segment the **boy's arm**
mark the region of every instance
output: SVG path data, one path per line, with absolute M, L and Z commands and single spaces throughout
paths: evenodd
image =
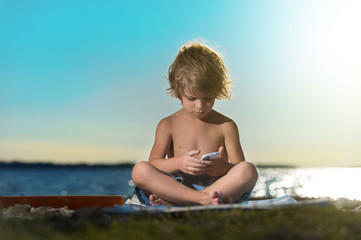
M 223 151 L 227 151 L 228 159 L 218 159 L 221 161 L 210 161 L 206 164 L 209 166 L 205 169 L 207 174 L 213 176 L 222 176 L 228 172 L 233 166 L 240 162 L 245 161 L 244 155 L 240 143 L 239 134 L 238 129 L 236 125 L 233 121 L 229 121 L 223 126 L 224 146 L 226 148 L 220 147 L 219 151 L 221 151 L 221 156 Z M 229 162 L 227 161 L 229 158 Z
M 225 142 L 225 146 L 227 150 L 229 161 L 230 162 L 232 166 L 240 162 L 245 161 L 245 159 L 243 151 L 240 142 L 240 138 L 238 128 L 236 124 L 232 121 L 226 124 L 224 134 Z
M 178 167 L 176 162 L 173 158 L 169 159 L 166 158 L 170 148 L 172 142 L 170 122 L 169 118 L 163 118 L 159 123 L 156 130 L 156 134 L 154 144 L 149 157 L 149 163 L 150 163 L 157 168 L 166 172 L 170 173 L 176 171 Z

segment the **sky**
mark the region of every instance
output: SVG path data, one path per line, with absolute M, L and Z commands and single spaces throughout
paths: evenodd
M 305 1 L 216 1 L 212 0 L 138 1 L 42 1 L 0 0 L 0 159 L 4 161 L 71 163 L 110 163 L 133 162 L 147 159 L 154 140 L 155 129 L 160 119 L 173 113 L 181 107 L 180 102 L 166 94 L 167 83 L 166 74 L 181 45 L 192 40 L 199 40 L 218 51 L 224 59 L 233 83 L 231 100 L 216 101 L 215 109 L 232 118 L 239 127 L 242 147 L 247 160 L 256 164 L 291 165 L 306 167 L 334 167 L 361 166 L 361 38 L 361 2 L 356 0 L 334 1 L 319 0 Z

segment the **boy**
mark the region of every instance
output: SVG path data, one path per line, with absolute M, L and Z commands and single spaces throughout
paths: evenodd
M 243 200 L 249 196 L 258 178 L 257 172 L 253 164 L 246 162 L 241 148 L 237 126 L 231 119 L 213 110 L 215 99 L 230 99 L 230 94 L 227 70 L 221 57 L 215 51 L 204 45 L 196 42 L 188 46 L 182 46 L 168 72 L 168 78 L 170 85 L 169 91 L 172 96 L 180 99 L 182 107 L 179 111 L 161 120 L 157 127 L 155 141 L 148 162 L 140 162 L 135 165 L 132 174 L 133 181 L 136 185 L 136 192 L 141 202 L 145 204 L 156 205 L 160 204 L 167 205 L 214 205 Z M 204 154 L 217 151 L 221 154 L 214 160 L 201 160 L 200 157 Z

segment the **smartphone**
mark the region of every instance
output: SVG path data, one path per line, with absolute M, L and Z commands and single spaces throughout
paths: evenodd
M 220 153 L 218 152 L 211 152 L 213 153 L 208 153 L 203 155 L 201 158 L 201 160 L 213 160 L 218 158 Z

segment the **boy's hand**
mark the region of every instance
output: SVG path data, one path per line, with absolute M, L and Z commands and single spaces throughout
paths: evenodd
M 181 157 L 179 163 L 180 163 L 179 170 L 180 170 L 185 173 L 192 175 L 200 175 L 204 172 L 205 168 L 205 167 L 202 160 L 192 157 L 195 155 L 200 153 L 200 150 L 193 150 L 189 152 L 186 155 Z
M 207 175 L 214 176 L 214 177 L 221 176 L 228 172 L 229 168 L 229 164 L 223 159 L 222 154 L 224 147 L 221 146 L 218 151 L 220 153 L 218 158 L 213 160 L 204 160 L 205 169 L 204 171 Z

